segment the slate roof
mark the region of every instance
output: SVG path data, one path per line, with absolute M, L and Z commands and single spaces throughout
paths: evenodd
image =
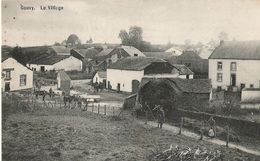
M 184 65 L 180 64 L 171 64 L 178 69 L 180 73 L 180 75 L 190 75 L 194 74 L 189 68 Z
M 107 68 L 112 69 L 129 70 L 140 71 L 142 70 L 153 62 L 167 62 L 161 59 L 148 57 L 125 57 L 127 58 L 123 58 L 112 64 Z
M 226 42 L 222 42 L 220 46 L 215 49 L 209 58 L 210 59 L 230 59 L 249 60 L 260 60 L 260 41 L 224 41 Z
M 158 58 L 162 59 L 167 60 L 173 57 L 173 54 L 170 52 L 143 52 L 143 54 L 147 57 L 151 57 Z
M 173 88 L 177 87 L 180 91 L 187 93 L 194 93 L 209 94 L 211 91 L 211 81 L 208 79 L 190 79 L 172 78 L 143 78 L 141 82 L 141 87 L 142 87 L 146 84 L 151 81 L 164 82 L 168 84 Z
M 98 51 L 99 50 L 93 49 L 71 49 L 73 50 L 82 56 L 82 57 L 87 58 L 93 59 L 97 57 Z
M 28 64 L 35 64 L 48 65 L 52 65 L 58 62 L 60 62 L 60 61 L 70 57 L 70 55 L 51 55 L 37 59 L 31 60 L 33 61 L 28 62 Z
M 202 58 L 194 51 L 184 51 L 183 54 L 182 53 L 179 57 L 178 55 L 178 59 L 182 59 L 185 60 L 183 59 L 187 60 L 185 59 L 190 60 L 201 60 Z
M 123 46 L 119 47 L 121 48 L 127 52 L 130 56 L 134 56 L 134 54 L 138 54 L 138 56 L 145 56 L 143 53 L 136 48 L 132 46 Z
M 214 50 L 215 49 L 204 48 L 200 50 L 198 54 L 199 54 L 199 56 L 203 59 L 208 59 L 210 55 L 211 55 Z
M 9 52 L 3 52 L 2 50 L 1 57 L 1 62 L 2 62 L 11 57 L 12 57 Z
M 57 54 L 66 54 L 70 55 L 70 52 L 71 48 L 68 48 L 64 46 L 51 46 L 50 48 Z
M 64 81 L 70 81 L 71 80 L 67 73 L 65 71 L 61 70 L 59 72 L 58 70 L 58 75 L 59 75 L 61 80 Z
M 100 78 L 106 78 L 107 76 L 107 75 L 106 71 L 98 71 L 97 74 L 98 74 Z

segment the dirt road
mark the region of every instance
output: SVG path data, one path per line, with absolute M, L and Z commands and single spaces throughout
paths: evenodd
M 190 147 L 194 147 L 198 146 L 205 147 L 210 150 L 218 150 L 222 151 L 225 160 L 235 160 L 239 159 L 256 161 L 260 159 L 255 156 L 235 150 L 227 149 L 223 146 L 215 145 L 207 142 L 201 141 L 184 136 L 180 136 L 166 130 L 162 130 L 149 126 L 144 126 L 137 122 L 133 122 L 129 119 L 118 120 L 116 121 L 111 117 L 85 112 L 75 109 L 71 110 L 57 109 L 42 109 L 32 113 L 23 113 L 13 114 L 8 117 L 6 126 L 3 130 L 2 137 L 2 150 L 3 160 L 40 161 L 52 160 L 79 161 L 84 160 L 103 161 L 144 160 L 149 160 L 149 157 L 154 151 L 168 148 L 170 144 L 177 145 L 186 145 Z

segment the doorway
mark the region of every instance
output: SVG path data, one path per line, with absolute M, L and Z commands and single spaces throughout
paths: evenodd
M 40 68 L 41 72 L 45 72 L 45 66 L 41 66 Z
M 9 92 L 10 90 L 10 82 L 5 82 L 5 92 Z
M 236 86 L 236 74 L 231 74 L 231 86 Z
M 117 92 L 120 92 L 120 83 L 118 83 L 117 86 Z

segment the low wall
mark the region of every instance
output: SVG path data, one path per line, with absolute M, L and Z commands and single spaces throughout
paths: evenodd
M 256 137 L 260 138 L 260 123 L 250 121 L 241 119 L 226 117 L 227 116 L 214 115 L 206 113 L 200 112 L 196 112 L 179 109 L 173 113 L 174 117 L 174 118 L 187 117 L 189 118 L 203 121 L 207 120 L 212 116 L 214 117 L 214 121 L 215 119 L 217 125 L 223 127 L 227 125 L 229 125 L 231 129 L 232 129 L 237 133 L 240 135 L 242 134 L 243 135 Z

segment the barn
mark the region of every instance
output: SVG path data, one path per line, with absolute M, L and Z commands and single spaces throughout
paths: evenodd
M 61 70 L 59 72 L 58 70 L 57 79 L 57 88 L 62 91 L 67 95 L 69 95 L 70 94 L 71 80 L 69 76 L 67 75 L 65 71 Z
M 154 79 L 148 78 L 143 78 L 142 80 L 140 89 L 138 93 L 138 99 L 141 104 L 144 104 L 144 102 L 147 102 L 151 108 L 158 104 L 163 106 L 167 111 L 169 115 L 174 111 L 173 109 L 177 108 L 197 110 L 201 108 L 208 108 L 211 89 L 210 87 L 211 85 L 210 80 L 206 79 L 192 79 L 170 78 L 158 78 Z

